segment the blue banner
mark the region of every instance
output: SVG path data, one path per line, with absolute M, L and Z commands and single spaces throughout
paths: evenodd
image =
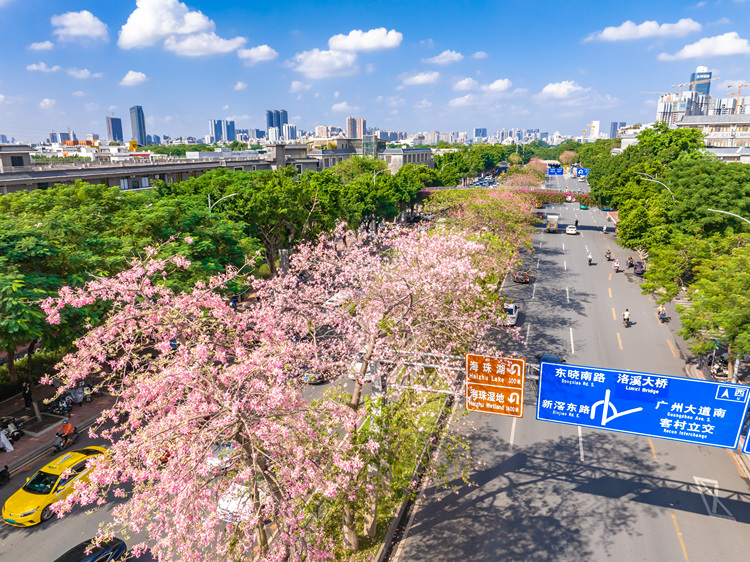
M 551 175 L 563 175 L 564 171 L 563 168 L 548 168 L 548 174 Z
M 540 374 L 537 419 L 553 422 L 727 448 L 736 448 L 750 399 L 750 388 L 746 386 L 662 375 L 552 363 L 541 363 Z
M 577 168 L 576 171 L 576 175 L 579 176 L 585 176 L 589 175 L 590 169 L 586 168 Z

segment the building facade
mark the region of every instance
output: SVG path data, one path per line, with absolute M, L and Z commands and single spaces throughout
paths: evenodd
M 363 137 L 367 134 L 366 127 L 366 120 L 363 118 L 358 118 L 357 121 L 357 138 L 365 138 Z
M 122 127 L 122 122 L 120 118 L 112 117 L 106 117 L 106 122 L 108 138 L 111 142 L 124 142 L 124 139 Z
M 348 138 L 357 138 L 356 119 L 355 117 L 347 117 L 346 122 L 345 133 Z
M 145 146 L 147 143 L 147 135 L 145 122 L 145 118 L 142 106 L 135 106 L 130 108 L 130 112 L 132 135 L 132 140 L 136 141 L 141 146 Z

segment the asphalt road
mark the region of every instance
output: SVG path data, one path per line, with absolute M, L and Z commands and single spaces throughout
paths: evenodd
M 473 455 L 482 463 L 473 475 L 474 487 L 456 481 L 457 491 L 450 493 L 429 487 L 414 513 L 412 523 L 394 559 L 405 561 L 437 560 L 510 561 L 624 560 L 655 561 L 724 561 L 745 559 L 750 551 L 750 484 L 727 450 L 537 421 L 534 404 L 527 402 L 523 420 L 485 414 L 469 414 L 476 427 L 470 434 Z M 640 293 L 638 280 L 631 272 L 615 274 L 603 256 L 608 247 L 623 263 L 628 254 L 614 243 L 613 233 L 602 234 L 606 215 L 597 209 L 581 210 L 574 203 L 545 209 L 560 213 L 562 227 L 579 218 L 579 236 L 538 232 L 532 266 L 532 284 L 505 286 L 505 293 L 522 307 L 518 325 L 525 342 L 503 342 L 505 348 L 531 360 L 539 352 L 556 352 L 573 364 L 678 375 L 685 375 L 685 358 L 680 356 L 670 324 L 659 324 L 652 301 Z M 620 319 L 623 309 L 630 308 L 633 325 L 626 330 Z M 593 253 L 595 265 L 586 265 L 587 252 Z

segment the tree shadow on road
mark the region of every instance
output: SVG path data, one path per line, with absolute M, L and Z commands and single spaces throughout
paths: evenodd
M 704 500 L 695 483 L 678 481 L 655 475 L 675 470 L 673 466 L 653 463 L 648 445 L 635 446 L 633 441 L 624 442 L 615 435 L 603 433 L 587 435 L 585 464 L 578 456 L 579 445 L 577 437 L 564 437 L 525 447 L 522 452 L 513 452 L 496 431 L 486 428 L 472 443 L 473 458 L 487 459 L 485 466 L 474 473 L 472 486 L 456 481 L 456 491 L 426 490 L 424 502 L 409 531 L 402 560 L 462 560 L 489 561 L 500 560 L 525 561 L 593 559 L 614 544 L 613 537 L 624 534 L 638 535 L 636 522 L 644 517 L 657 517 L 666 509 L 681 510 L 707 515 Z M 750 494 L 720 490 L 721 500 L 732 513 L 737 521 L 750 523 Z

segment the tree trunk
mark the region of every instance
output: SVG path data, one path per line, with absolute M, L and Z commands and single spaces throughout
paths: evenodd
M 7 349 L 7 365 L 10 378 L 11 382 L 18 382 L 18 375 L 16 370 L 15 361 L 15 346 L 12 346 Z
M 38 340 L 34 339 L 29 345 L 27 352 L 27 373 L 28 373 L 27 377 L 31 384 L 32 372 L 32 357 L 34 350 L 36 344 Z
M 346 549 L 355 552 L 359 550 L 359 543 L 357 534 L 354 528 L 354 515 L 353 502 L 349 501 L 344 504 L 344 515 L 342 528 L 344 545 Z
M 275 260 L 275 251 L 271 249 L 267 249 L 265 252 L 267 263 L 268 261 L 271 278 L 276 277 L 277 274 Z

